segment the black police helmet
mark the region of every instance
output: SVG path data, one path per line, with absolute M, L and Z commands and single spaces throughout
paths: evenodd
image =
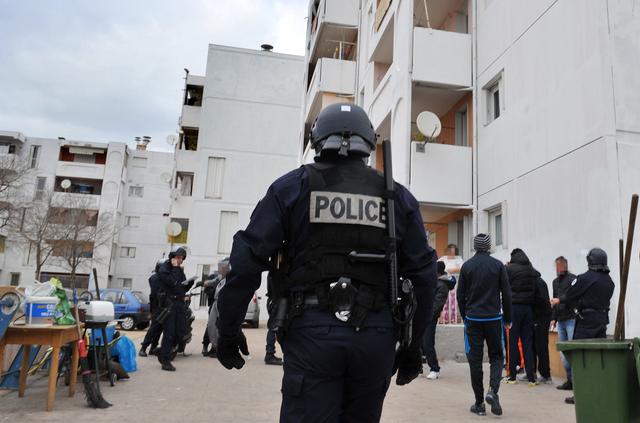
M 320 113 L 312 125 L 310 136 L 311 147 L 315 149 L 317 156 L 329 152 L 336 153 L 341 156 L 352 156 L 367 157 L 375 149 L 377 136 L 365 111 L 359 106 L 348 103 L 337 103 L 325 107 Z
M 171 259 L 175 257 L 180 256 L 185 260 L 187 257 L 187 252 L 185 248 L 181 247 L 174 247 L 169 254 L 169 259 Z
M 605 251 L 599 248 L 593 248 L 588 252 L 587 259 L 588 267 L 590 270 L 597 271 L 609 272 L 609 269 L 607 265 L 607 255 Z

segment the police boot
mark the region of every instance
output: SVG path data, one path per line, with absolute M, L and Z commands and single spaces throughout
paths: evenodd
M 147 347 L 148 346 L 142 345 L 139 351 L 138 355 L 141 357 L 147 357 L 148 355 L 146 351 Z
M 161 361 L 161 366 L 162 370 L 169 371 L 176 371 L 176 368 L 168 361 L 163 361 L 162 363 Z
M 491 389 L 490 388 L 485 398 L 485 400 L 491 407 L 491 411 L 494 415 L 498 415 L 498 416 L 502 415 L 502 409 L 499 400 L 498 394 L 497 394 Z
M 207 356 L 209 352 L 208 346 L 203 344 L 202 352 L 202 356 Z
M 159 350 L 157 346 L 152 346 L 148 354 L 152 355 L 156 355 L 157 356 L 159 352 Z
M 283 363 L 282 359 L 278 357 L 273 354 L 266 354 L 264 360 L 266 365 L 283 365 Z
M 480 416 L 484 416 L 486 415 L 486 411 L 485 404 L 483 403 L 473 403 L 475 404 L 471 406 L 470 411 L 472 413 L 476 414 Z

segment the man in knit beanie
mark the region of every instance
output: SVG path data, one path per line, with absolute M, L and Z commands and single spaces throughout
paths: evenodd
M 470 409 L 473 414 L 486 415 L 484 400 L 490 405 L 493 414 L 502 415 L 498 394 L 504 359 L 502 341 L 503 327 L 511 327 L 511 292 L 505 266 L 499 261 L 490 256 L 491 240 L 489 235 L 480 233 L 474 237 L 474 247 L 476 254 L 462 266 L 457 289 L 457 298 L 459 309 L 465 325 L 465 347 L 471 374 L 471 382 L 475 397 L 475 402 Z M 490 363 L 490 387 L 485 398 L 484 393 L 482 364 L 483 360 L 483 348 L 486 341 Z

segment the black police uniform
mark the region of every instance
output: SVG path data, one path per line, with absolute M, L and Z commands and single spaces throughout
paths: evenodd
M 606 338 L 606 327 L 609 322 L 608 313 L 609 313 L 610 301 L 614 291 L 614 283 L 608 274 L 608 272 L 589 270 L 587 272 L 579 275 L 570 286 L 565 295 L 559 297 L 561 304 L 574 305 L 578 311 L 573 339 L 581 339 L 602 338 Z
M 235 235 L 231 258 L 232 269 L 226 286 L 220 293 L 218 327 L 223 338 L 236 336 L 253 293 L 260 285 L 261 273 L 269 269 L 269 259 L 286 243 L 290 262 L 289 283 L 285 290 L 291 294 L 300 293 L 302 313 L 291 321 L 282 345 L 284 354 L 281 422 L 338 421 L 378 422 L 391 376 L 396 342 L 388 299 L 387 271 L 384 265 L 372 263 L 361 264 L 348 261 L 349 251 L 384 253 L 387 244 L 382 197 L 384 179 L 379 173 L 365 165 L 362 159 L 347 157 L 301 167 L 276 180 L 254 210 L 248 227 Z M 435 272 L 436 254 L 428 245 L 417 201 L 403 186 L 396 184 L 395 205 L 399 274 L 413 281 L 419 306 L 414 319 L 414 340 L 420 340 L 431 315 L 436 276 Z M 350 277 L 359 290 L 371 293 L 371 308 L 357 330 L 351 323 L 338 320 L 323 304 L 329 282 L 336 281 L 339 276 Z
M 182 284 L 186 277 L 182 268 L 172 266 L 171 262 L 169 259 L 160 265 L 158 272 L 161 285 L 161 291 L 165 296 L 166 300 L 166 304 L 171 306 L 171 311 L 162 324 L 162 331 L 163 335 L 161 345 L 161 350 L 158 358 L 161 363 L 166 363 L 171 361 L 171 355 L 172 349 L 178 342 L 180 336 L 187 331 L 186 306 L 184 300 L 184 296 L 190 287 Z
M 159 266 L 158 264 L 155 271 L 149 279 L 150 293 L 149 298 L 150 302 L 151 322 L 149 328 L 141 345 L 142 351 L 146 351 L 146 348 L 150 346 L 152 352 L 157 347 L 162 331 L 162 324 L 157 321 L 157 318 L 159 313 L 163 307 L 160 303 L 159 295 L 161 290 L 161 282 L 158 274 Z

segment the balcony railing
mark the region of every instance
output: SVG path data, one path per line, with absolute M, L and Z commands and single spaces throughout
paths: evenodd
M 75 193 L 53 192 L 52 205 L 56 207 L 79 208 L 83 209 L 96 210 L 100 208 L 100 195 Z
M 307 121 L 311 120 L 314 116 L 322 107 L 322 97 L 323 93 L 329 93 L 351 97 L 355 95 L 356 62 L 350 61 L 327 58 L 323 58 L 318 61 L 310 84 L 308 89 L 307 104 L 305 114 Z
M 458 88 L 471 86 L 472 70 L 471 66 L 472 58 L 472 47 L 470 34 L 415 27 L 414 32 L 413 57 L 413 70 L 412 77 L 414 82 L 424 83 L 426 85 L 440 87 L 453 87 Z
M 424 203 L 462 206 L 472 204 L 472 147 L 430 143 L 421 143 L 413 142 L 411 146 L 411 177 L 410 190 L 419 202 Z M 424 151 L 420 151 L 424 147 Z
M 350 28 L 357 35 L 359 7 L 359 2 L 356 0 L 321 0 L 317 13 L 311 25 L 310 48 L 310 61 L 314 61 L 317 56 L 317 52 L 323 49 L 321 44 L 339 39 L 344 39 L 344 28 Z
M 182 109 L 182 114 L 180 120 L 180 126 L 188 127 L 193 128 L 199 128 L 200 124 L 200 119 L 202 107 L 194 106 L 184 105 Z
M 97 164 L 74 162 L 59 161 L 57 167 L 56 176 L 75 178 L 100 179 L 104 179 L 105 165 Z

